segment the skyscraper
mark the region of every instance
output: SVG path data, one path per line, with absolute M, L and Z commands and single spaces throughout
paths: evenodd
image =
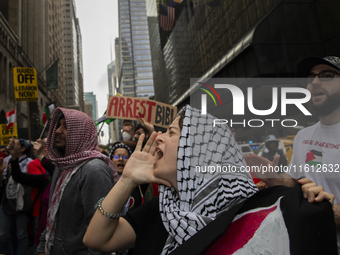
M 83 78 L 83 59 L 82 42 L 82 38 L 80 26 L 78 17 L 76 20 L 77 41 L 77 57 L 78 65 L 79 91 L 79 99 L 80 109 L 85 109 L 84 95 Z
M 84 94 L 85 100 L 89 101 L 89 102 L 92 106 L 92 119 L 95 120 L 98 118 L 97 105 L 96 95 L 93 94 L 93 92 L 84 92 Z
M 118 80 L 116 68 L 117 60 L 113 60 L 107 67 L 108 77 L 108 87 L 109 95 L 107 96 L 114 96 L 118 93 L 122 94 L 120 90 L 119 92 Z M 113 142 L 119 139 L 119 120 L 115 120 L 109 124 L 109 142 Z
M 122 87 L 123 96 L 143 97 L 147 98 L 154 95 L 154 88 L 152 68 L 150 49 L 150 45 L 148 25 L 145 0 L 118 0 L 119 10 L 119 36 L 120 42 L 120 84 Z
M 198 78 L 206 83 L 210 78 L 277 77 L 297 77 L 296 64 L 304 57 L 309 55 L 326 56 L 340 56 L 340 33 L 339 29 L 340 21 L 336 12 L 340 6 L 340 1 L 324 1 L 320 0 L 308 1 L 299 0 L 295 1 L 275 0 L 258 1 L 254 0 L 241 1 L 237 0 L 190 0 L 184 1 L 176 7 L 176 20 L 172 31 L 163 31 L 159 24 L 159 2 L 152 0 L 147 0 L 148 21 L 151 41 L 152 60 L 155 85 L 155 100 L 174 105 L 180 107 L 190 103 L 190 78 Z M 259 139 L 263 133 L 261 129 L 242 128 L 238 132 L 238 139 L 245 141 Z M 261 98 L 260 102 L 262 109 L 268 109 L 266 103 L 272 100 L 271 89 L 263 88 L 254 90 L 254 98 Z M 301 114 L 294 119 L 301 118 L 299 125 L 306 126 L 310 121 Z M 225 119 L 230 119 L 234 117 L 231 110 L 225 114 Z M 278 130 L 286 136 L 294 133 L 284 133 L 285 129 L 280 126 Z M 233 103 L 231 97 L 224 105 Z M 296 111 L 286 113 L 291 117 Z M 167 4 L 167 0 L 161 0 L 161 4 Z M 241 90 L 246 91 L 245 85 Z M 263 129 L 270 127 L 265 125 Z
M 115 62 L 117 61 L 113 60 L 107 67 L 108 77 L 108 86 L 109 96 L 112 95 L 116 95 L 117 91 L 118 92 L 116 72 L 116 67 Z
M 85 110 L 84 112 L 88 115 L 89 115 L 92 120 L 93 118 L 93 109 L 92 105 L 88 100 L 84 100 Z
M 5 0 L 1 0 L 0 7 L 0 80 L 0 123 L 6 123 L 5 112 L 14 109 L 17 104 L 17 120 L 19 136 L 23 138 L 28 138 L 28 126 L 31 128 L 32 139 L 37 139 L 40 134 L 39 130 L 41 115 L 47 103 L 54 102 L 58 106 L 66 107 L 66 92 L 64 74 L 64 54 L 63 50 L 64 46 L 63 33 L 63 9 L 64 0 L 51 0 L 41 1 L 35 0 L 29 1 Z M 13 67 L 32 67 L 36 68 L 38 76 L 38 83 L 39 97 L 37 102 L 29 102 L 15 103 L 14 95 L 13 76 Z M 58 89 L 47 90 L 46 85 L 46 77 L 45 72 L 48 67 L 59 58 L 58 75 Z
M 67 94 L 66 99 L 67 107 L 83 111 L 84 100 L 82 93 L 82 57 L 78 53 L 82 53 L 81 46 L 81 34 L 79 25 L 78 21 L 76 17 L 76 8 L 74 0 L 64 0 L 64 9 L 63 13 L 64 17 L 64 59 L 65 71 L 66 93 Z

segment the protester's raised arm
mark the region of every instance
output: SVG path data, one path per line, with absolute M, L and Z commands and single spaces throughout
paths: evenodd
M 48 159 L 49 158 L 43 157 L 41 161 L 41 164 L 50 175 L 52 176 L 54 172 L 55 168 L 55 165 Z
M 139 118 L 139 120 L 140 124 L 148 130 L 148 134 L 151 135 L 151 133 L 155 131 L 154 125 L 153 125 L 150 123 L 146 122 L 144 118 Z
M 36 159 L 37 157 L 40 161 L 42 160 L 44 156 L 42 152 L 43 148 L 43 143 L 41 139 L 39 139 L 35 141 L 33 146 L 33 150 L 34 148 Z
M 47 186 L 48 181 L 47 176 L 48 175 L 42 174 L 37 175 L 33 174 L 29 174 L 21 172 L 20 167 L 18 161 L 18 159 L 11 161 L 12 172 L 12 176 L 15 181 L 23 185 L 32 187 L 40 189 L 43 189 L 43 187 Z
M 109 218 L 105 216 L 97 209 L 90 223 L 83 239 L 84 244 L 94 251 L 109 252 L 132 248 L 136 237 L 134 230 L 126 220 L 122 218 Z M 126 202 L 133 190 L 136 186 L 128 180 L 121 178 L 112 189 L 101 204 L 102 210 L 105 212 L 113 214 L 119 214 L 123 209 Z
M 142 145 L 144 138 L 144 133 L 140 137 L 136 149 L 125 166 L 123 174 L 121 178 L 111 190 L 101 204 L 102 213 L 99 208 L 95 213 L 90 223 L 83 240 L 84 244 L 94 251 L 109 252 L 122 250 L 134 247 L 136 235 L 131 225 L 123 218 L 110 218 L 104 215 L 105 213 L 112 214 L 120 214 L 128 198 L 136 186 L 141 184 L 155 182 L 171 186 L 169 182 L 165 180 L 159 179 L 153 176 L 153 165 L 157 158 L 154 155 L 157 146 L 155 140 L 157 134 L 154 132 L 141 152 Z

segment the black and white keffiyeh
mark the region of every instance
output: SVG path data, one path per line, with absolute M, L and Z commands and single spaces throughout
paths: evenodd
M 223 212 L 231 208 L 257 192 L 257 188 L 253 182 L 250 173 L 239 171 L 241 166 L 247 166 L 237 144 L 229 129 L 226 125 L 218 125 L 213 128 L 213 121 L 215 118 L 211 115 L 202 115 L 199 110 L 187 106 L 181 111 L 185 111 L 185 115 L 179 143 L 177 165 L 177 178 L 179 198 L 174 188 L 170 188 L 164 185 L 159 185 L 159 205 L 161 217 L 164 225 L 169 234 L 168 238 L 161 254 L 168 254 L 212 221 Z M 233 166 L 238 171 L 232 172 L 226 172 L 204 173 L 197 171 L 199 166 L 201 170 L 209 168 L 207 166 L 213 167 Z

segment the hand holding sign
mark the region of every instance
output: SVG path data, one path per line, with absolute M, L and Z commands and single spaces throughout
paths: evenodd
M 154 125 L 151 124 L 145 121 L 144 118 L 139 118 L 139 121 L 142 126 L 147 129 L 148 133 L 150 134 L 154 131 L 155 131 Z
M 35 141 L 33 147 L 36 158 L 37 158 L 41 161 L 44 155 L 42 154 L 43 146 L 42 141 L 43 140 L 39 139 Z

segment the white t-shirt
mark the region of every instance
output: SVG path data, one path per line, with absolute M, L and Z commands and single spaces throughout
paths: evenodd
M 297 179 L 304 176 L 312 180 L 318 185 L 323 186 L 324 190 L 334 195 L 335 196 L 335 200 L 334 204 L 340 204 L 340 123 L 334 125 L 328 126 L 323 125 L 319 122 L 314 125 L 306 128 L 298 132 L 298 133 L 294 140 L 293 151 L 293 155 L 289 167 L 289 173 L 292 178 Z M 340 231 L 337 230 L 339 255 L 340 253 Z
M 291 177 L 295 179 L 298 179 L 303 176 L 311 179 L 318 185 L 323 186 L 325 190 L 335 196 L 335 204 L 340 204 L 340 123 L 334 125 L 328 126 L 323 125 L 319 122 L 314 125 L 301 130 L 294 139 L 293 154 L 290 164 L 289 169 Z

